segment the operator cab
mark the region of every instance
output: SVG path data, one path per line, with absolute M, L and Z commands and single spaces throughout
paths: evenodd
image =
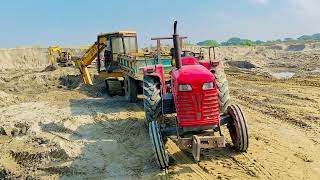
M 105 70 L 109 72 L 113 72 L 112 71 L 111 67 L 115 67 L 118 65 L 114 64 L 110 64 L 112 63 L 116 63 L 117 58 L 119 54 L 123 54 L 138 53 L 137 36 L 136 32 L 130 31 L 118 31 L 120 32 L 115 32 L 103 34 L 98 35 L 98 41 L 96 42 L 101 42 L 99 39 L 104 38 L 108 39 L 105 42 L 105 47 L 106 47 L 103 53 L 105 62 L 104 63 Z M 100 72 L 100 56 L 97 56 L 98 68 Z M 98 54 L 100 54 L 100 48 L 98 48 Z

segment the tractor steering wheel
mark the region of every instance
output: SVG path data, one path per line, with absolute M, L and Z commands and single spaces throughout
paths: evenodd
M 195 53 L 191 51 L 185 50 L 182 51 L 182 56 L 184 57 L 188 57 L 186 56 L 191 57 L 195 57 Z

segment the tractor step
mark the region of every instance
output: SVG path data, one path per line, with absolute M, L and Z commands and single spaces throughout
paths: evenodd
M 176 143 L 181 150 L 185 150 L 193 148 L 192 149 L 192 153 L 196 161 L 200 161 L 200 155 L 201 149 L 208 149 L 221 148 L 225 147 L 225 140 L 224 136 L 203 136 L 193 135 L 193 137 L 191 138 L 179 138 Z

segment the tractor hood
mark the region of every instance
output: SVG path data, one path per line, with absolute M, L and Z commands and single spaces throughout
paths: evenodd
M 201 65 L 185 65 L 180 68 L 181 69 L 176 69 L 176 70 L 172 72 L 175 75 L 178 82 L 178 84 L 192 84 L 197 83 L 214 82 L 214 76 L 208 69 Z

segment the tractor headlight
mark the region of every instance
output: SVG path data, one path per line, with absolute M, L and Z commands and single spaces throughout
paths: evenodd
M 212 82 L 207 82 L 209 83 L 204 83 L 202 89 L 205 90 L 213 89 L 214 87 L 214 83 Z
M 185 92 L 192 91 L 192 89 L 191 85 L 187 84 L 180 84 L 178 87 L 180 92 Z

